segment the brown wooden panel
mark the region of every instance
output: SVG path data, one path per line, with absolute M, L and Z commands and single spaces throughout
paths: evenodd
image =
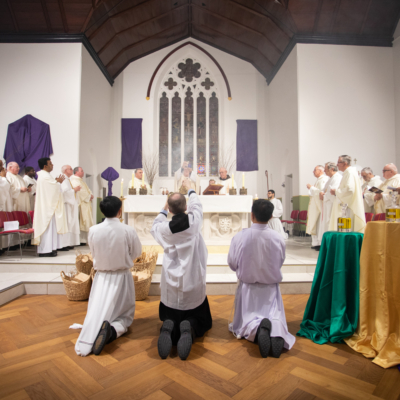
M 355 0 L 351 1 L 341 1 L 339 9 L 334 28 L 335 33 L 342 34 L 358 34 L 362 28 L 364 17 L 367 11 L 370 1 L 368 0 Z

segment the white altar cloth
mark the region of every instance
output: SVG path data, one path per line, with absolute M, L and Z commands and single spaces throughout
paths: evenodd
M 202 233 L 207 245 L 230 245 L 231 238 L 239 231 L 250 226 L 250 216 L 253 200 L 252 196 L 242 196 L 238 195 L 234 196 L 225 195 L 207 196 L 200 196 L 203 207 L 203 224 Z M 135 196 L 126 196 L 124 203 L 124 211 L 128 216 L 128 224 L 135 228 L 143 245 L 157 245 L 150 233 L 152 223 L 167 201 L 167 196 L 159 195 L 137 195 Z

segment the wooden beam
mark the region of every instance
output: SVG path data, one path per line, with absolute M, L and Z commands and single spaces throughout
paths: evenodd
M 340 8 L 341 0 L 336 0 L 335 8 L 334 11 L 331 25 L 330 29 L 330 33 L 332 33 L 335 25 L 336 23 L 337 16 Z
M 153 39 L 153 38 L 172 30 L 172 29 L 185 25 L 187 26 L 187 22 L 183 22 L 185 23 L 178 24 L 161 31 L 153 35 L 146 37 L 146 38 L 127 46 L 122 49 L 118 52 L 116 56 L 106 64 L 106 68 L 118 58 L 126 51 L 137 46 L 141 45 L 146 42 Z
M 167 12 L 151 18 L 140 23 L 120 31 L 113 36 L 112 37 L 98 52 L 99 55 L 105 51 L 105 49 L 109 47 L 114 40 L 116 38 L 120 35 L 128 31 L 135 29 L 144 25 L 155 21 L 184 7 L 188 7 L 188 4 L 184 4 L 171 10 Z
M 50 19 L 47 7 L 46 2 L 45 0 L 41 0 L 42 7 L 46 22 L 48 32 L 50 33 L 52 32 L 52 28 Z
M 364 16 L 362 25 L 360 30 L 360 34 L 364 34 L 363 33 L 367 19 L 370 8 L 372 1 L 373 0 L 369 0 L 367 8 Z
M 319 0 L 318 2 L 316 14 L 314 22 L 313 31 L 311 32 L 315 33 L 317 30 L 318 25 L 320 18 L 321 11 L 323 2 L 323 0 Z
M 19 32 L 19 29 L 17 21 L 11 4 L 10 0 L 7 0 L 7 4 L 13 21 L 14 27 L 17 32 Z
M 192 0 L 188 0 L 188 28 L 189 36 L 193 35 L 192 34 L 192 4 Z
M 64 29 L 65 33 L 68 33 L 69 30 L 66 17 L 63 1 L 64 0 L 58 0 L 58 2 L 62 19 Z
M 212 15 L 223 20 L 227 21 L 227 22 L 237 26 L 255 34 L 256 35 L 266 39 L 275 49 L 279 54 L 282 54 L 282 52 L 267 36 L 260 32 L 231 19 L 226 17 L 219 14 L 217 14 L 211 11 L 193 4 L 193 8 L 194 7 L 202 11 Z
M 92 6 L 84 22 L 80 31 L 82 33 L 84 32 L 92 16 L 95 9 L 95 6 Z M 94 1 L 96 0 L 92 0 Z

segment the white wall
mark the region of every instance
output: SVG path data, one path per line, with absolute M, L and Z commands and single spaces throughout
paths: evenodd
M 259 161 L 260 173 L 254 172 L 246 173 L 246 185 L 250 194 L 267 195 L 261 191 L 266 179 L 261 177 L 261 167 L 265 169 L 265 161 L 268 157 L 265 143 L 267 132 L 265 106 L 264 108 L 266 81 L 251 64 L 190 38 L 190 41 L 197 43 L 214 56 L 222 67 L 229 80 L 233 99 L 229 102 L 224 82 L 220 73 L 214 63 L 202 52 L 190 45 L 183 48 L 170 57 L 157 74 L 153 84 L 150 101 L 146 101 L 146 93 L 150 79 L 159 62 L 172 50 L 186 41 L 178 43 L 131 63 L 116 80 L 115 90 L 117 86 L 118 93 L 114 98 L 113 103 L 120 101 L 122 95 L 122 118 L 143 118 L 143 147 L 144 151 L 153 147 L 158 148 L 158 100 L 157 92 L 167 70 L 182 57 L 190 56 L 203 60 L 217 82 L 220 92 L 220 138 L 226 146 L 236 141 L 236 119 L 257 119 L 259 142 L 263 147 L 262 151 L 259 145 Z M 124 180 L 125 192 L 133 171 L 120 170 L 121 144 L 120 120 L 118 123 L 116 118 L 113 124 L 113 145 L 111 149 L 111 165 L 118 170 Z M 165 183 L 161 186 L 167 186 L 173 191 L 173 179 L 163 179 Z M 235 174 L 237 183 L 241 185 L 241 174 Z M 118 107 L 114 110 L 114 115 L 118 115 Z
M 54 153 L 51 157 L 57 171 L 66 163 L 77 164 L 79 159 L 79 123 L 81 72 L 81 44 L 10 44 L 0 43 L 0 103 L 1 107 L 0 118 L 0 146 L 4 150 L 8 125 L 26 115 L 30 114 L 50 125 L 50 129 Z
M 113 89 L 110 85 L 85 48 L 82 45 L 82 73 L 81 77 L 80 118 L 79 165 L 84 169 L 85 173 L 93 176 L 86 180 L 94 194 L 95 198 L 102 196 L 101 187 L 107 187 L 107 181 L 103 180 L 99 175 L 109 166 L 110 158 L 110 138 L 112 107 L 112 95 Z M 94 200 L 93 215 L 95 218 L 95 213 L 96 205 Z M 73 168 L 79 164 L 72 165 Z
M 338 155 L 347 154 L 357 159 L 357 165 L 371 167 L 377 175 L 382 176 L 383 165 L 395 161 L 395 126 L 393 48 L 350 46 L 299 44 L 297 48 L 299 120 L 299 148 L 300 194 L 307 194 L 306 184 L 315 182 L 312 172 L 316 164 L 323 164 L 328 161 L 337 161 Z

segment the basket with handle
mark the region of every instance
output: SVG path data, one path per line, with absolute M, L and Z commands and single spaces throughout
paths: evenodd
M 93 258 L 91 254 L 92 253 L 84 254 L 77 253 L 76 260 L 76 268 L 78 272 L 81 272 L 90 275 L 91 271 L 93 267 Z
M 134 265 L 133 269 L 136 271 L 141 271 L 148 270 L 152 272 L 150 273 L 154 273 L 156 266 L 158 255 L 158 253 L 154 251 L 155 252 L 152 251 L 148 252 L 143 252 L 140 257 L 136 258 L 134 261 Z
M 73 277 L 70 277 L 65 274 L 63 270 L 60 273 L 64 286 L 66 293 L 68 299 L 72 301 L 81 301 L 86 300 L 89 298 L 92 282 L 92 276 L 87 281 L 81 282 Z
M 151 284 L 152 277 L 152 273 L 149 270 L 145 271 L 139 271 L 147 273 L 147 277 L 143 279 L 139 280 L 134 280 L 135 292 L 135 299 L 136 301 L 140 301 L 145 300 L 148 296 Z M 134 271 L 130 270 L 133 272 L 136 272 Z

